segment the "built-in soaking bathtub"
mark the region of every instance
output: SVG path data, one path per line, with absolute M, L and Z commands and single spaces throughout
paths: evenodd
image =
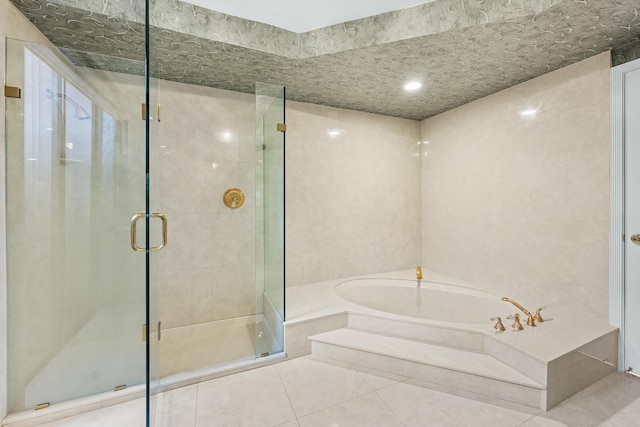
M 334 290 L 337 296 L 357 305 L 384 312 L 399 315 L 450 323 L 483 324 L 488 325 L 491 317 L 502 314 L 507 308 L 500 295 L 469 287 L 449 283 L 427 280 L 391 278 L 358 278 L 344 281 L 335 286 Z
M 514 297 L 535 313 L 537 305 L 548 302 L 523 295 L 502 295 L 453 277 L 424 269 L 426 280 L 412 278 L 417 272 L 412 269 L 369 276 L 319 282 L 287 288 L 288 319 L 285 323 L 285 351 L 290 358 L 308 355 L 335 360 L 379 372 L 397 375 L 494 399 L 521 404 L 546 410 L 587 386 L 615 371 L 617 358 L 617 330 L 605 321 L 553 306 L 542 313 L 544 321 L 537 320 L 535 327 L 528 325 L 526 315 L 508 301 L 502 301 L 503 296 Z M 504 321 L 505 331 L 494 328 L 496 316 L 505 317 L 519 313 L 523 328 L 519 329 L 514 321 Z

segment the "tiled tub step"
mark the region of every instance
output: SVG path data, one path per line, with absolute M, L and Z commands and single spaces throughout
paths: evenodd
M 399 375 L 507 401 L 543 409 L 546 405 L 544 387 L 521 373 L 488 355 L 475 352 L 451 348 L 348 328 L 343 328 L 309 337 L 312 343 L 312 354 L 318 356 Z
M 477 352 L 483 352 L 485 343 L 484 336 L 481 332 L 448 328 L 420 323 L 375 316 L 367 314 L 348 313 L 348 328 L 379 334 L 439 345 Z

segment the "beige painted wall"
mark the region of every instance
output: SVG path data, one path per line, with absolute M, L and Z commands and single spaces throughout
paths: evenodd
M 5 52 L 6 38 L 13 38 L 38 42 L 46 43 L 47 39 L 7 0 L 0 0 L 0 80 L 4 86 L 5 78 Z M 0 419 L 4 417 L 7 405 L 6 386 L 6 266 L 6 251 L 5 206 L 3 202 L 0 206 L 0 335 L 1 339 L 0 344 Z M 5 126 L 4 120 L 5 114 L 5 104 L 3 100 L 0 104 L 0 135 L 2 135 L 2 144 L 0 144 L 0 200 L 5 200 L 5 148 L 4 144 Z
M 420 258 L 420 161 L 419 156 L 420 122 L 295 102 L 287 102 L 286 190 L 286 286 L 298 285 L 344 277 L 404 269 L 416 266 Z
M 609 53 L 599 55 L 426 120 L 422 122 L 423 157 L 422 170 L 422 263 L 431 269 L 475 282 L 523 301 L 526 306 L 545 304 L 562 310 L 577 305 L 589 307 L 603 320 L 607 320 L 608 280 L 609 161 Z M 531 109 L 538 110 L 535 114 L 520 114 Z

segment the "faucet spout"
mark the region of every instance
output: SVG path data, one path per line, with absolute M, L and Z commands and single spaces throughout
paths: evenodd
M 418 280 L 422 280 L 423 278 L 422 270 L 420 266 L 419 265 L 416 269 L 416 277 Z
M 527 310 L 522 306 L 515 301 L 507 297 L 502 297 L 502 301 L 508 302 L 512 304 L 521 311 L 528 317 L 527 321 L 527 325 L 530 326 L 536 326 L 534 316 Z

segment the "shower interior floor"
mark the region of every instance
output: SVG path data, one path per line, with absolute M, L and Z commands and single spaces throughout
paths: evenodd
M 31 380 L 25 388 L 24 402 L 19 402 L 21 407 L 32 408 L 43 402 L 67 401 L 80 396 L 92 396 L 97 390 L 108 391 L 120 384 L 129 387 L 144 383 L 144 342 L 140 339 L 138 312 L 132 307 L 119 307 L 97 313 Z M 260 314 L 172 328 L 163 329 L 158 352 L 154 354 L 163 384 L 193 376 L 188 373 L 201 370 L 222 371 L 225 365 L 252 361 L 267 350 L 278 349 L 273 334 Z
M 203 323 L 163 330 L 160 345 L 160 374 L 163 378 L 168 376 L 234 361 L 254 359 L 256 353 L 254 341 L 256 334 L 256 324 L 254 316 L 237 318 Z

